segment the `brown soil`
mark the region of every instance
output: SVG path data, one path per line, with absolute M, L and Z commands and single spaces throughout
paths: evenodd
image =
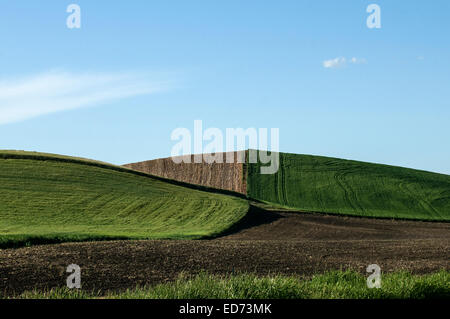
M 82 268 L 82 289 L 120 290 L 141 285 L 173 281 L 180 273 L 195 274 L 203 270 L 217 274 L 229 274 L 235 272 L 252 272 L 261 275 L 279 273 L 307 276 L 332 269 L 351 269 L 364 273 L 367 266 L 376 262 L 386 272 L 405 270 L 420 274 L 445 269 L 450 270 L 450 223 L 444 223 L 382 220 L 281 212 L 271 212 L 254 209 L 251 216 L 235 228 L 233 232 L 215 240 L 185 241 L 121 241 L 62 244 L 0 250 L 0 291 L 11 294 L 27 290 L 57 287 L 64 287 L 67 275 L 64 270 L 69 264 L 76 263 Z
M 171 158 L 165 158 L 123 165 L 126 167 L 138 171 L 157 176 L 183 182 L 237 192 L 245 195 L 247 191 L 246 179 L 246 175 L 244 171 L 245 151 L 240 152 L 220 153 L 216 154 L 221 157 L 223 163 L 214 163 L 208 164 L 202 158 L 198 164 L 195 160 L 195 155 L 189 155 L 184 159 L 189 159 L 190 163 L 182 162 L 178 164 Z M 227 163 L 227 156 L 230 155 L 233 159 L 233 163 Z M 182 157 L 174 157 L 181 161 Z M 238 157 L 243 158 L 238 163 Z M 210 154 L 202 154 L 205 155 L 212 155 Z

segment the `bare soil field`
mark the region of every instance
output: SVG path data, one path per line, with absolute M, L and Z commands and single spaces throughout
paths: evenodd
M 247 190 L 245 166 L 245 150 L 240 152 L 218 153 L 216 154 L 222 157 L 223 163 L 216 163 L 208 164 L 203 160 L 199 163 L 195 162 L 195 155 L 187 155 L 187 158 L 190 158 L 190 163 L 183 162 L 176 164 L 172 158 L 164 158 L 134 163 L 123 165 L 126 167 L 141 172 L 165 178 L 192 184 L 199 185 L 246 194 Z M 234 159 L 232 163 L 227 163 L 226 156 L 230 156 Z M 181 161 L 182 157 L 174 157 Z M 242 160 L 238 161 L 241 156 Z M 210 154 L 202 154 L 205 155 L 212 155 Z
M 421 274 L 450 268 L 450 223 L 399 221 L 332 216 L 276 211 L 265 211 L 254 207 L 250 215 L 226 235 L 212 240 L 198 240 L 120 241 L 59 244 L 0 250 L 0 292 L 8 295 L 17 294 L 26 290 L 64 287 L 68 275 L 65 271 L 69 264 L 78 264 L 82 270 L 82 288 L 89 290 L 122 290 L 140 285 L 149 285 L 175 280 L 180 273 L 191 275 L 204 271 L 224 275 L 241 272 L 252 272 L 260 275 L 275 274 L 294 274 L 307 277 L 328 270 L 351 269 L 364 273 L 367 266 L 376 262 L 386 272 L 405 270 Z

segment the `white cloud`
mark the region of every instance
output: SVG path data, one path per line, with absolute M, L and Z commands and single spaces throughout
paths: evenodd
M 342 57 L 338 57 L 333 59 L 323 61 L 323 66 L 326 68 L 335 68 L 343 66 L 346 64 L 346 58 Z
M 53 71 L 19 79 L 1 79 L 0 84 L 0 125 L 24 120 L 46 114 L 79 108 L 93 106 L 119 99 L 158 92 L 168 88 L 168 83 L 163 81 L 155 81 L 146 76 L 129 73 L 111 73 L 107 74 L 97 73 L 72 73 L 57 71 Z
M 354 64 L 365 64 L 367 63 L 366 59 L 353 57 L 349 59 L 348 59 L 344 57 L 339 57 L 332 59 L 323 61 L 323 67 L 326 68 L 338 68 L 347 65 L 347 63 Z

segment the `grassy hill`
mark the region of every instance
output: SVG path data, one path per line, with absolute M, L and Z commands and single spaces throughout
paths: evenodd
M 251 198 L 285 207 L 308 211 L 362 216 L 450 221 L 450 176 L 446 175 L 398 167 L 332 158 L 315 156 L 280 153 L 280 168 L 276 174 L 270 175 L 260 175 L 260 164 L 248 164 L 247 189 L 247 195 Z
M 152 238 L 199 238 L 215 235 L 222 232 L 241 219 L 248 210 L 248 203 L 244 199 L 182 186 L 120 167 L 105 163 L 70 157 L 39 153 L 10 151 L 0 151 L 0 248 L 26 245 L 36 243 L 49 243 L 53 242 L 129 238 L 137 239 Z

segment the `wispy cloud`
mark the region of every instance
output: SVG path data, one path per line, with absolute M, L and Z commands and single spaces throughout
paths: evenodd
M 367 63 L 366 59 L 362 58 L 360 58 L 352 57 L 350 60 L 351 63 L 354 64 L 365 64 Z
M 344 57 L 338 57 L 336 58 L 323 61 L 323 67 L 326 68 L 337 68 L 342 67 L 348 64 L 365 64 L 367 63 L 366 59 L 353 57 L 349 59 L 348 59 Z
M 24 120 L 46 114 L 79 108 L 93 106 L 120 99 L 149 94 L 169 89 L 169 82 L 161 80 L 157 81 L 147 76 L 130 73 L 74 73 L 59 71 L 52 71 L 28 77 L 0 80 L 0 125 Z

